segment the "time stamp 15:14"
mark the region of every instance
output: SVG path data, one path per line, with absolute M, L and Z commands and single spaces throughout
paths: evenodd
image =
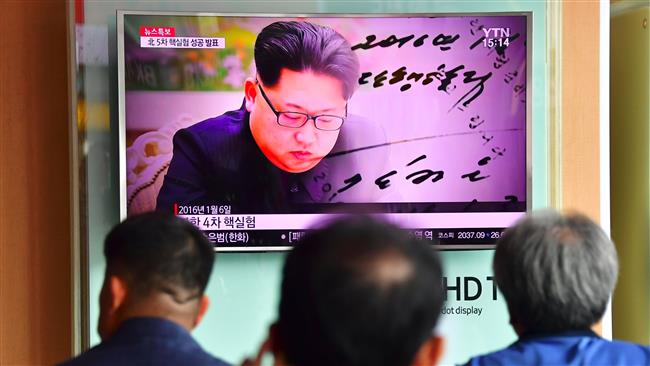
M 484 47 L 488 48 L 501 47 L 505 47 L 509 46 L 510 38 L 510 28 L 482 28 L 485 35 L 482 42 Z

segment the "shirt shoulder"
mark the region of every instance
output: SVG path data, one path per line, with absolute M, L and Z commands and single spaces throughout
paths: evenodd
M 508 348 L 502 350 L 470 358 L 463 366 L 482 366 L 521 365 L 526 364 L 526 359 L 524 355 L 513 350 Z
M 173 138 L 174 154 L 183 152 L 189 157 L 196 160 L 195 165 L 210 170 L 217 168 L 224 168 L 230 170 L 236 170 L 240 168 L 241 162 L 256 146 L 252 141 L 252 137 L 248 125 L 248 112 L 242 107 L 241 109 L 224 113 L 223 115 L 205 120 L 183 129 L 178 130 Z
M 212 142 L 229 138 L 235 136 L 239 136 L 244 130 L 244 128 L 248 128 L 248 115 L 245 109 L 241 109 L 227 112 L 219 116 L 204 120 L 186 128 L 179 130 L 192 135 L 208 142 Z
M 605 365 L 609 366 L 626 365 L 650 365 L 650 347 L 627 342 L 606 340 L 599 337 L 556 337 L 551 338 L 521 341 L 517 341 L 508 347 L 498 351 L 471 358 L 465 365 L 474 366 L 529 364 L 550 365 Z
M 634 343 L 616 340 L 611 341 L 603 339 L 600 339 L 592 346 L 593 350 L 590 354 L 590 359 L 586 360 L 595 364 L 628 365 L 650 365 L 650 347 Z
M 167 366 L 186 364 L 190 365 L 219 366 L 229 366 L 231 365 L 222 360 L 211 355 L 200 348 L 194 349 L 188 349 L 182 345 L 173 346 L 171 347 L 159 344 L 152 344 L 146 345 L 141 344 L 129 346 L 124 345 L 112 346 L 99 345 L 74 358 L 59 364 L 59 366 L 101 366 L 118 365 L 133 366 L 146 364 L 150 365 Z
M 165 319 L 149 317 L 127 319 L 120 327 L 108 340 L 94 347 L 75 358 L 60 364 L 64 366 L 79 366 L 92 365 L 96 366 L 111 365 L 156 365 L 161 366 L 186 365 L 227 366 L 225 362 L 213 356 L 204 350 L 193 338 L 190 333 L 179 325 Z

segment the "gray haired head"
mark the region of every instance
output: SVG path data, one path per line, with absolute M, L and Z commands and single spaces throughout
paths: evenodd
M 512 320 L 522 326 L 525 333 L 546 333 L 588 329 L 602 318 L 609 298 L 615 286 L 618 270 L 617 254 L 613 243 L 599 226 L 587 217 L 579 214 L 564 215 L 548 210 L 529 215 L 510 228 L 497 243 L 493 264 L 496 283 L 505 297 Z
M 286 68 L 293 71 L 310 71 L 327 75 L 338 79 L 343 85 L 344 99 L 349 99 L 355 91 L 359 75 L 359 62 L 348 41 L 331 28 L 306 22 L 288 21 L 279 21 L 271 24 L 262 29 L 255 42 L 254 55 L 257 72 L 263 84 L 270 87 L 274 86 L 278 81 L 281 69 Z

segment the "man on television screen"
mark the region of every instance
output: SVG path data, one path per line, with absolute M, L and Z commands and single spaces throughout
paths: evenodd
M 257 75 L 249 78 L 244 83 L 245 99 L 240 109 L 209 119 L 177 132 L 174 138 L 173 158 L 157 199 L 157 209 L 171 211 L 174 204 L 204 204 L 229 205 L 234 213 L 257 213 L 290 212 L 292 203 L 327 202 L 327 191 L 314 184 L 316 177 L 331 176 L 331 168 L 324 160 L 336 145 L 343 143 L 341 129 L 348 123 L 347 104 L 356 87 L 359 74 L 359 62 L 348 41 L 331 28 L 306 22 L 285 21 L 269 24 L 258 35 L 253 49 Z

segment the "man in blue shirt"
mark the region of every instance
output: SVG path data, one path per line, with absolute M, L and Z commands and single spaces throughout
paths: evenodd
M 650 347 L 619 341 L 610 341 L 602 338 L 590 329 L 601 320 L 606 309 L 609 298 L 615 286 L 618 270 L 617 254 L 614 245 L 601 228 L 585 216 L 574 214 L 563 216 L 550 210 L 526 217 L 506 232 L 497 244 L 493 264 L 495 280 L 507 303 L 511 325 L 520 338 L 505 349 L 470 359 L 468 365 L 650 365 Z
M 108 235 L 105 242 L 106 272 L 100 296 L 100 314 L 98 330 L 103 342 L 88 351 L 62 364 L 66 366 L 91 365 L 194 365 L 228 366 L 227 364 L 204 351 L 189 333 L 200 321 L 208 306 L 208 299 L 204 293 L 214 262 L 214 248 L 201 232 L 188 222 L 164 213 L 156 212 L 131 217 L 115 227 Z

